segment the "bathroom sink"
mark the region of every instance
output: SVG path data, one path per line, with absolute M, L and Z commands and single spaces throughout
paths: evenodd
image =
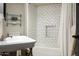
M 3 40 L 5 41 L 0 41 L 0 52 L 7 51 L 12 51 L 21 49 L 30 48 L 34 47 L 34 45 L 36 41 L 36 40 L 33 39 L 26 36 L 11 36 L 13 37 L 8 37 Z

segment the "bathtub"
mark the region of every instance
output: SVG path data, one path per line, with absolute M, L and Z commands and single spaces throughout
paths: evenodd
M 62 56 L 61 52 L 60 50 L 60 53 L 58 49 L 60 48 L 53 48 L 49 47 L 51 48 L 47 47 L 41 47 L 35 46 L 33 49 L 33 55 L 36 56 Z

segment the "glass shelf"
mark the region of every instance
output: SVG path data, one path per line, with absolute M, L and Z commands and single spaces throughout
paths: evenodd
M 6 22 L 9 24 L 15 25 L 20 24 L 21 26 L 21 23 L 19 22 Z

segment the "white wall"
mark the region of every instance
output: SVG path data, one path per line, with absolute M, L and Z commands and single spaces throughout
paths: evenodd
M 25 20 L 25 4 L 21 3 L 7 3 L 6 6 L 6 13 L 15 14 L 21 14 L 22 16 L 21 21 L 22 19 L 21 23 L 23 25 L 21 27 L 18 25 L 14 26 L 16 25 L 9 25 L 7 28 L 7 32 L 13 32 L 11 31 L 16 32 L 20 32 L 23 36 L 25 34 L 25 30 L 24 32 L 25 26 L 25 22 L 24 24 Z
M 64 10 L 62 15 L 61 13 L 62 11 L 61 12 L 62 8 L 62 4 L 55 4 L 51 3 L 53 4 L 35 4 L 33 5 L 37 5 L 37 28 L 36 26 L 37 30 L 37 33 L 36 31 L 37 35 L 37 39 L 36 37 L 37 40 L 36 45 L 33 50 L 34 53 L 32 54 L 37 55 L 42 55 L 46 56 L 49 55 L 53 56 L 56 55 L 54 56 L 59 55 L 63 55 L 63 50 L 61 46 L 65 43 L 62 44 L 63 40 L 62 42 L 63 38 L 62 39 L 63 33 L 64 32 L 63 29 L 64 24 L 63 23 L 65 19 L 60 19 L 64 17 L 61 16 L 64 14 Z M 55 26 L 55 28 L 53 27 L 50 31 L 49 29 L 49 33 L 50 37 L 47 37 L 46 34 L 46 26 Z M 65 15 L 64 16 L 65 18 Z M 51 51 L 53 52 L 50 52 Z
M 3 34 L 3 14 L 0 14 L 0 39 Z
M 59 44 L 60 42 L 59 41 L 61 40 L 58 38 L 59 28 L 60 27 L 60 19 L 61 19 L 60 17 L 61 17 L 61 4 L 47 4 L 47 5 L 41 5 L 37 7 L 37 45 L 42 47 L 49 47 L 49 48 L 60 48 L 60 44 Z M 48 28 L 48 31 L 46 31 L 46 26 L 50 27 Z M 48 36 L 46 36 L 46 32 L 48 33 Z M 58 43 L 59 42 L 59 43 Z
M 3 13 L 3 3 L 0 3 L 0 13 Z
M 27 13 L 28 11 L 27 18 L 28 16 L 27 23 L 27 36 L 32 37 L 30 38 L 36 39 L 36 29 L 37 23 L 36 25 L 37 18 L 36 20 L 37 14 L 37 7 L 36 6 L 32 4 L 28 4 L 28 9 Z
M 3 32 L 4 29 L 3 25 L 4 27 L 3 21 L 4 23 L 3 11 L 3 3 L 0 3 L 0 39 L 2 35 L 3 37 L 4 33 Z

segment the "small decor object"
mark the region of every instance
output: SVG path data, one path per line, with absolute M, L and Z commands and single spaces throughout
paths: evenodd
M 16 17 L 11 17 L 12 22 L 13 21 L 17 21 L 19 19 Z
M 7 14 L 6 18 L 7 26 L 10 25 L 20 25 L 21 26 L 22 15 L 20 14 L 15 14 L 7 13 L 6 16 Z

